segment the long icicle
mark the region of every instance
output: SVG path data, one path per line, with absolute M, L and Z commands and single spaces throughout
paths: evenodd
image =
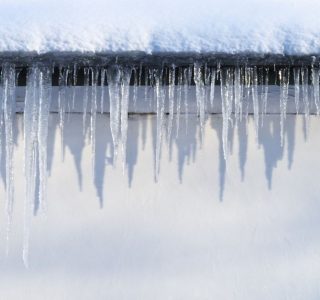
M 13 129 L 15 110 L 15 83 L 16 85 L 15 66 L 12 64 L 6 63 L 2 65 L 3 100 L 3 121 L 5 132 L 5 152 L 6 162 L 5 166 L 6 190 L 6 211 L 7 219 L 6 242 L 6 252 L 8 255 L 9 247 L 9 238 L 11 229 L 13 214 L 14 192 L 14 185 L 13 162 L 13 148 L 14 144 L 13 135 L 14 134 Z

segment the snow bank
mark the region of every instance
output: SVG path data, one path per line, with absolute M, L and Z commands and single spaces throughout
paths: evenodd
M 222 1 L 212 0 L 201 0 L 197 1 L 185 0 L 165 0 L 154 2 L 143 0 L 132 1 L 128 0 L 113 1 L 109 0 L 76 1 L 68 0 L 10 0 L 0 0 L 0 51 L 34 51 L 41 53 L 56 51 L 104 52 L 133 51 L 144 51 L 148 53 L 163 52 L 172 52 L 225 53 L 229 54 L 240 53 L 264 53 L 298 55 L 320 54 L 320 19 L 317 14 L 320 10 L 320 2 L 316 0 L 272 0 L 268 1 L 252 0 L 226 0 Z

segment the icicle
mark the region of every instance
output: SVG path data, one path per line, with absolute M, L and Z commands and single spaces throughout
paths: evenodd
M 172 129 L 173 123 L 174 114 L 175 96 L 175 67 L 173 64 L 172 68 L 169 69 L 169 87 L 168 92 L 169 108 L 168 127 L 168 140 L 170 140 L 171 136 Z
M 307 67 L 303 67 L 301 69 L 302 90 L 302 96 L 304 105 L 305 121 L 306 127 L 306 131 L 308 134 L 309 124 L 310 109 L 309 106 L 309 85 L 308 87 L 309 81 L 309 74 L 308 69 Z
M 90 127 L 90 136 L 92 155 L 92 165 L 94 171 L 95 163 L 95 155 L 96 135 L 96 124 L 97 104 L 97 84 L 99 73 L 98 69 L 91 68 L 91 80 L 92 84 L 91 97 L 91 106 Z
M 245 106 L 243 111 L 244 111 L 245 116 L 246 120 L 248 119 L 249 109 L 249 102 L 251 90 L 252 79 L 252 75 L 251 68 L 247 67 L 245 67 L 244 81 L 245 85 L 245 99 L 244 97 L 245 102 L 244 104 Z
M 120 124 L 120 87 L 121 73 L 119 67 L 115 65 L 108 68 L 107 73 L 108 87 L 109 91 L 110 107 L 110 127 L 113 141 L 114 149 L 114 162 L 116 161 L 118 153 L 119 138 Z
M 212 111 L 214 107 L 214 102 L 215 88 L 216 74 L 216 70 L 214 69 L 211 70 L 211 74 L 210 91 L 210 104 Z
M 123 166 L 123 170 L 125 170 L 126 162 L 126 152 L 127 140 L 128 120 L 128 116 L 129 96 L 129 92 L 130 80 L 132 71 L 131 68 L 124 68 L 122 72 L 121 93 L 121 134 L 122 154 Z
M 200 120 L 200 124 L 201 134 L 202 136 L 204 132 L 205 118 L 205 91 L 204 82 L 201 70 L 201 64 L 195 62 L 194 67 L 194 79 L 196 86 L 196 92 L 197 112 L 198 116 L 199 114 Z
M 228 146 L 229 124 L 231 120 L 232 109 L 233 97 L 233 74 L 231 69 L 229 68 L 225 68 L 227 69 L 221 69 L 220 73 L 221 85 L 221 94 L 222 106 L 223 128 L 222 133 L 223 147 L 224 159 L 227 160 L 229 147 Z
M 2 66 L 3 102 L 2 101 L 3 117 L 3 122 L 5 133 L 5 167 L 6 189 L 6 204 L 7 226 L 6 241 L 7 239 L 7 255 L 9 250 L 9 239 L 12 221 L 13 213 L 14 191 L 14 185 L 13 162 L 13 148 L 14 144 L 13 135 L 13 128 L 15 112 L 15 82 L 16 78 L 15 73 L 15 66 L 12 64 L 6 63 L 2 65 Z
M 72 107 L 73 111 L 75 109 L 75 105 L 76 91 L 77 79 L 78 73 L 77 64 L 74 64 L 73 71 L 73 83 L 72 100 Z
M 101 97 L 100 102 L 100 113 L 103 114 L 104 110 L 105 93 L 105 70 L 103 67 L 101 70 L 101 83 L 100 87 L 101 93 L 100 92 Z
M 255 67 L 254 66 L 251 70 L 252 74 L 252 78 L 253 82 L 252 87 L 252 99 L 253 103 L 254 121 L 255 127 L 256 137 L 258 137 L 259 123 L 259 108 L 258 89 L 258 79 L 257 68 Z
M 319 100 L 320 102 L 319 95 L 319 68 L 312 66 L 312 80 L 313 94 L 314 102 L 316 107 L 317 113 L 318 116 L 320 111 L 320 107 Z
M 159 174 L 160 168 L 161 148 L 162 144 L 162 135 L 164 120 L 165 97 L 165 95 L 162 84 L 162 70 L 161 72 L 157 71 L 158 72 L 155 72 L 156 95 L 157 111 L 157 134 L 156 138 L 155 171 L 155 180 L 157 183 Z
M 294 75 L 294 84 L 295 98 L 295 102 L 296 112 L 297 114 L 299 113 L 299 109 L 300 91 L 300 68 L 295 68 L 293 69 Z
M 280 92 L 280 127 L 281 133 L 280 131 L 281 141 L 281 147 L 283 147 L 284 143 L 284 124 L 286 117 L 286 113 L 288 97 L 289 77 L 289 72 L 288 68 L 284 68 L 286 69 L 281 69 L 279 72 Z
M 36 206 L 35 205 L 38 200 L 38 206 L 41 211 L 45 211 L 46 207 L 47 164 L 47 142 L 50 104 L 51 100 L 51 72 L 49 68 L 40 68 L 34 65 L 31 69 L 27 79 L 27 84 L 25 101 L 24 118 L 25 162 L 26 192 L 24 230 L 23 259 L 25 266 L 28 267 L 28 255 L 31 218 Z M 39 194 L 36 195 L 37 178 L 39 178 Z
M 184 80 L 183 78 L 184 84 L 183 82 L 184 88 L 183 86 L 184 94 L 184 107 L 186 127 L 186 131 L 187 131 L 188 125 L 188 99 L 189 93 L 188 95 L 189 89 L 189 73 L 193 72 L 192 71 L 190 67 L 185 69 L 184 70 L 184 75 L 183 73 Z
M 235 116 L 236 122 L 237 124 L 240 120 L 242 113 L 242 97 L 241 78 L 241 69 L 238 67 L 236 67 L 234 73 L 234 94 L 235 112 Z
M 134 111 L 136 111 L 137 107 L 138 90 L 139 78 L 139 74 L 137 69 L 133 69 L 134 78 L 133 95 L 133 103 Z
M 176 137 L 178 136 L 180 124 L 181 105 L 182 99 L 182 93 L 183 79 L 183 75 L 182 70 L 183 69 L 179 68 L 178 78 L 177 95 L 177 102 L 176 119 Z
M 88 103 L 89 95 L 89 68 L 84 68 L 84 88 L 83 105 L 83 133 L 84 137 L 86 133 L 86 120 Z
M 262 96 L 261 94 L 262 102 L 262 111 L 261 126 L 263 126 L 264 117 L 267 113 L 268 94 L 269 84 L 269 68 L 265 68 L 265 76 L 262 75 L 262 83 L 261 81 L 262 87 Z M 263 73 L 263 70 L 262 71 Z
M 62 160 L 64 160 L 64 151 L 65 147 L 64 142 L 64 126 L 65 122 L 66 104 L 67 97 L 66 96 L 66 88 L 68 80 L 69 69 L 65 68 L 59 67 L 59 89 L 58 96 L 59 116 L 59 125 L 61 138 L 61 142 Z

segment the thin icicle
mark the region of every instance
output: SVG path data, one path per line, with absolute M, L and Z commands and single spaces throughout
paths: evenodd
M 261 126 L 263 126 L 264 117 L 267 113 L 268 94 L 269 86 L 269 67 L 265 68 L 265 73 L 264 77 L 262 74 L 262 83 L 261 81 L 262 87 L 262 94 L 261 96 L 262 100 L 262 111 Z
M 64 160 L 64 152 L 65 148 L 64 141 L 64 127 L 65 123 L 66 103 L 67 102 L 66 89 L 68 80 L 69 70 L 68 68 L 64 68 L 60 66 L 59 69 L 59 89 L 58 96 L 59 116 L 59 124 L 61 140 L 61 146 L 62 160 Z
M 175 67 L 173 64 L 172 68 L 169 69 L 169 84 L 168 93 L 169 107 L 168 126 L 168 140 L 170 140 L 171 136 L 172 129 L 173 125 L 174 112 L 175 100 Z
M 185 69 L 184 68 L 183 81 L 184 88 L 183 86 L 184 94 L 184 109 L 186 126 L 186 130 L 187 132 L 188 124 L 188 107 L 189 85 L 189 73 L 193 72 L 192 71 L 190 67 Z
M 234 91 L 235 115 L 236 123 L 238 123 L 240 121 L 242 113 L 242 97 L 241 78 L 241 69 L 238 67 L 236 67 L 234 73 Z
M 86 120 L 89 95 L 89 70 L 90 72 L 89 68 L 84 68 L 84 88 L 83 105 L 83 136 L 85 136 L 86 132 Z
M 179 68 L 178 78 L 177 95 L 177 99 L 176 116 L 176 137 L 178 136 L 180 124 L 181 105 L 182 99 L 182 95 L 183 79 L 183 75 L 182 70 L 183 69 Z
M 110 107 L 110 127 L 113 141 L 114 151 L 114 162 L 116 161 L 118 153 L 119 138 L 120 126 L 120 90 L 121 76 L 121 72 L 119 67 L 115 65 L 108 68 L 107 73 L 108 87 L 109 91 Z
M 77 64 L 74 64 L 73 71 L 73 82 L 72 99 L 72 110 L 76 109 L 75 108 L 75 103 L 76 93 L 76 89 L 78 73 Z
M 6 234 L 7 248 L 6 250 L 8 255 L 9 247 L 9 238 L 10 234 L 13 215 L 14 191 L 14 185 L 13 162 L 13 147 L 14 145 L 13 134 L 15 110 L 15 83 L 16 79 L 15 72 L 15 66 L 12 64 L 6 63 L 2 65 L 2 66 L 3 102 L 3 121 L 5 132 L 5 167 L 6 189 L 6 204 L 7 226 Z
M 316 107 L 317 113 L 318 116 L 320 112 L 320 107 L 319 90 L 319 68 L 312 66 L 312 82 L 313 94 L 314 102 Z
M 155 181 L 157 182 L 158 180 L 160 169 L 161 147 L 162 145 L 162 138 L 164 119 L 165 97 L 165 95 L 162 84 L 162 72 L 157 71 L 159 72 L 155 72 L 156 95 L 157 111 L 157 133 L 156 138 L 155 171 Z
M 90 127 L 90 139 L 91 143 L 92 159 L 92 165 L 94 171 L 95 163 L 95 156 L 96 136 L 96 124 L 97 104 L 97 85 L 99 73 L 98 69 L 92 68 L 91 71 L 91 80 L 92 84 L 91 95 L 91 106 Z
M 293 71 L 294 76 L 294 80 L 295 102 L 296 114 L 300 113 L 299 112 L 299 108 L 300 94 L 300 68 L 294 68 Z
M 308 134 L 309 126 L 310 109 L 309 106 L 309 74 L 308 69 L 307 67 L 304 67 L 302 68 L 301 69 L 302 90 L 302 95 L 304 106 L 305 121 L 306 127 L 306 131 Z
M 281 143 L 281 147 L 283 147 L 284 143 L 284 123 L 286 118 L 286 114 L 288 97 L 289 77 L 289 70 L 288 68 L 284 68 L 279 71 L 280 92 L 280 131 Z
M 251 69 L 252 75 L 252 98 L 253 104 L 254 120 L 256 137 L 258 137 L 259 123 L 259 107 L 258 88 L 258 78 L 257 69 L 258 68 L 254 67 Z
M 126 162 L 126 155 L 127 142 L 128 120 L 128 116 L 129 96 L 129 92 L 130 80 L 132 71 L 131 68 L 124 68 L 122 72 L 121 91 L 121 134 L 122 156 L 122 160 L 123 170 L 125 170 Z

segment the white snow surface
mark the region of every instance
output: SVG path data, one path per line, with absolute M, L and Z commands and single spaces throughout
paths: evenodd
M 142 51 L 147 53 L 164 52 L 224 53 L 228 54 L 243 53 L 305 55 L 320 54 L 320 0 L 270 0 L 266 1 L 256 0 L 200 0 L 196 1 L 186 0 L 165 0 L 159 1 L 137 0 L 41 0 L 0 0 L 0 52 L 11 51 L 27 52 L 32 51 L 39 53 L 62 51 L 99 52 Z

